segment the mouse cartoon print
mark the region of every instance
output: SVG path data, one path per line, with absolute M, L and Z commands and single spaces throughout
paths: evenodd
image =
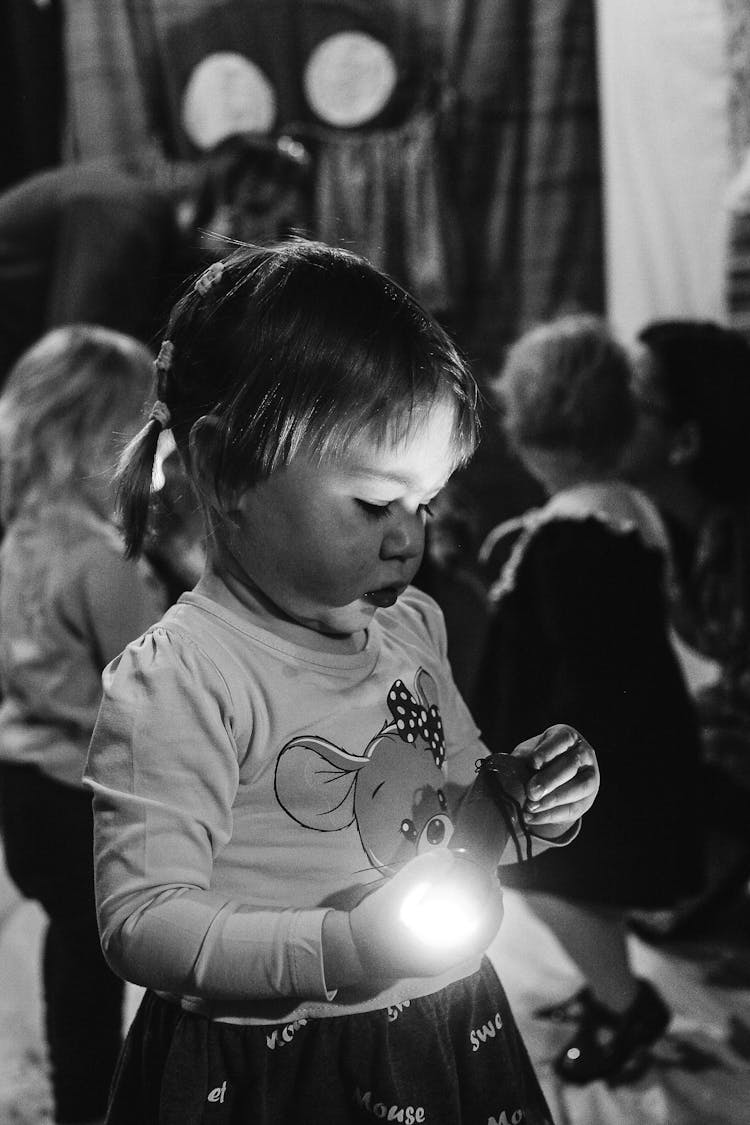
M 283 748 L 277 762 L 275 778 L 276 796 L 281 806 L 297 822 L 317 831 L 336 831 L 356 825 L 364 851 L 372 866 L 388 875 L 416 854 L 447 845 L 453 830 L 444 790 L 445 743 L 435 681 L 422 667 L 416 673 L 413 693 L 399 678 L 391 685 L 385 702 L 390 716 L 360 754 L 352 753 L 317 735 L 296 737 Z

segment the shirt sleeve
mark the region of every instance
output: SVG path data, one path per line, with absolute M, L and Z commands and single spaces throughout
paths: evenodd
M 94 848 L 97 907 L 103 951 L 114 971 L 129 981 L 160 991 L 212 1000 L 288 998 L 331 999 L 323 976 L 321 932 L 325 910 L 269 910 L 255 908 L 212 887 L 213 863 L 231 836 L 233 803 L 239 780 L 239 757 L 235 739 L 231 696 L 220 672 L 194 644 L 157 626 L 131 645 L 104 673 L 104 697 L 90 747 L 84 782 L 92 791 L 95 820 Z

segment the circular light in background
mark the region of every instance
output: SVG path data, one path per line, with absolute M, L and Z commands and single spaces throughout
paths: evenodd
M 276 97 L 273 87 L 261 69 L 243 55 L 231 52 L 219 52 L 207 56 L 193 69 L 185 88 L 182 100 L 182 123 L 186 134 L 199 149 L 208 150 L 231 134 L 246 132 L 266 134 L 274 127 L 277 111 Z
M 397 68 L 391 52 L 382 42 L 365 33 L 353 31 L 344 31 L 328 37 L 319 43 L 309 57 L 304 74 L 304 91 L 310 107 L 321 120 L 335 127 L 356 127 L 370 121 L 379 114 L 391 98 L 397 82 Z

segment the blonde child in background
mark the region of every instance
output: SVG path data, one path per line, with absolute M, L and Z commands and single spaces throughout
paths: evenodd
M 476 444 L 475 384 L 446 335 L 403 290 L 355 255 L 302 240 L 263 250 L 242 247 L 201 276 L 173 310 L 158 362 L 157 398 L 149 422 L 124 455 L 119 479 L 129 549 L 136 554 L 145 533 L 153 458 L 161 428 L 170 426 L 205 509 L 208 561 L 199 583 L 109 667 L 85 777 L 94 794 L 97 899 L 103 949 L 116 972 L 147 989 L 122 1054 L 108 1116 L 109 1125 L 216 1122 L 337 1125 L 376 1118 L 447 1125 L 501 1118 L 542 1125 L 550 1116 L 503 991 L 485 953 L 503 913 L 497 880 L 447 848 L 461 799 L 486 751 L 449 672 L 443 619 L 434 601 L 409 585 L 421 558 L 430 502 Z M 570 727 L 558 725 L 515 750 L 536 768 L 525 813 L 533 848 L 568 841 L 599 787 L 592 748 Z M 479 923 L 455 945 L 440 945 L 444 933 L 431 931 L 426 944 L 413 935 L 400 911 L 432 883 L 458 891 L 473 886 Z
M 667 1028 L 672 1013 L 650 981 L 635 974 L 627 942 L 628 914 L 635 907 L 666 907 L 700 886 L 702 875 L 701 817 L 692 816 L 690 832 L 684 832 L 685 811 L 699 809 L 699 744 L 696 718 L 670 638 L 668 624 L 669 540 L 657 509 L 645 495 L 624 481 L 622 465 L 634 441 L 636 426 L 629 355 L 603 319 L 586 313 L 555 318 L 526 332 L 511 346 L 493 389 L 505 433 L 513 450 L 549 495 L 545 505 L 497 528 L 485 542 L 484 562 L 496 561 L 492 614 L 473 707 L 488 746 L 495 751 L 513 745 L 520 731 L 546 724 L 561 711 L 594 739 L 606 784 L 579 837 L 566 849 L 551 850 L 509 871 L 507 883 L 524 891 L 530 907 L 553 931 L 580 973 L 581 987 L 572 998 L 537 1013 L 572 1026 L 554 1062 L 555 1071 L 569 1084 L 634 1082 L 648 1064 L 648 1049 Z
M 91 798 L 81 783 L 85 759 L 101 696 L 101 672 L 105 665 L 163 612 L 167 601 L 146 564 L 124 559 L 122 539 L 115 525 L 111 472 L 122 444 L 137 430 L 152 368 L 149 350 L 131 338 L 98 326 L 77 325 L 53 330 L 23 354 L 12 369 L 0 398 L 0 518 L 5 532 L 0 554 L 0 671 L 3 679 L 0 712 L 0 821 L 8 873 L 26 897 L 39 901 L 49 918 L 43 946 L 43 997 L 55 1119 L 59 1123 L 103 1121 L 110 1081 L 121 1044 L 123 986 L 104 961 L 98 941 L 93 888 Z

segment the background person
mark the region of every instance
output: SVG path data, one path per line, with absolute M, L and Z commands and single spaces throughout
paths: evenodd
M 668 1027 L 669 1011 L 651 983 L 635 976 L 628 953 L 626 924 L 631 907 L 669 905 L 701 884 L 700 818 L 697 814 L 698 733 L 693 708 L 668 636 L 666 583 L 668 539 L 653 503 L 621 479 L 620 462 L 636 424 L 628 355 L 599 317 L 575 315 L 555 319 L 524 334 L 511 348 L 494 387 L 504 433 L 524 465 L 545 487 L 549 502 L 492 533 L 484 553 L 485 564 L 504 558 L 491 590 L 493 613 L 479 675 L 474 711 L 485 741 L 493 751 L 508 751 L 523 730 L 543 728 L 565 714 L 592 737 L 601 755 L 603 783 L 601 795 L 578 837 L 565 849 L 550 851 L 508 871 L 506 884 L 522 889 L 531 908 L 549 926 L 579 970 L 584 986 L 572 999 L 541 1013 L 573 1023 L 572 1035 L 555 1060 L 555 1070 L 567 1082 L 581 1084 L 600 1078 L 615 1082 L 634 1078 L 643 1066 L 643 1051 Z
M 710 321 L 678 319 L 651 322 L 639 333 L 633 383 L 638 409 L 638 428 L 623 469 L 655 501 L 667 530 L 674 567 L 669 589 L 672 637 L 699 712 L 702 738 L 702 785 L 709 843 L 707 880 L 699 893 L 672 910 L 637 915 L 638 931 L 645 936 L 660 938 L 698 924 L 743 888 L 750 870 L 750 832 L 747 828 L 750 796 L 750 445 L 747 438 L 750 421 L 750 343 L 741 332 Z
M 94 161 L 56 167 L 36 173 L 0 194 L 0 383 L 16 358 L 48 329 L 67 324 L 84 322 L 114 328 L 150 344 L 158 335 L 185 276 L 224 252 L 227 239 L 247 239 L 261 243 L 281 239 L 293 230 L 305 229 L 308 220 L 311 157 L 300 143 L 289 138 L 268 139 L 238 134 L 226 138 L 193 165 L 176 166 L 170 176 L 148 177 L 122 161 Z
M 136 340 L 100 327 L 81 325 L 53 330 L 19 358 L 0 397 L 0 515 L 6 530 L 0 553 L 0 813 L 6 866 L 11 877 L 26 897 L 38 900 L 49 919 L 43 946 L 44 1019 L 56 1123 L 102 1122 L 110 1083 L 121 1043 L 123 987 L 100 953 L 94 903 L 91 800 L 81 784 L 85 759 L 101 696 L 101 669 L 163 612 L 167 599 L 147 565 L 123 559 L 123 543 L 114 522 L 114 492 L 109 482 L 119 443 L 138 428 L 152 369 L 150 352 Z

